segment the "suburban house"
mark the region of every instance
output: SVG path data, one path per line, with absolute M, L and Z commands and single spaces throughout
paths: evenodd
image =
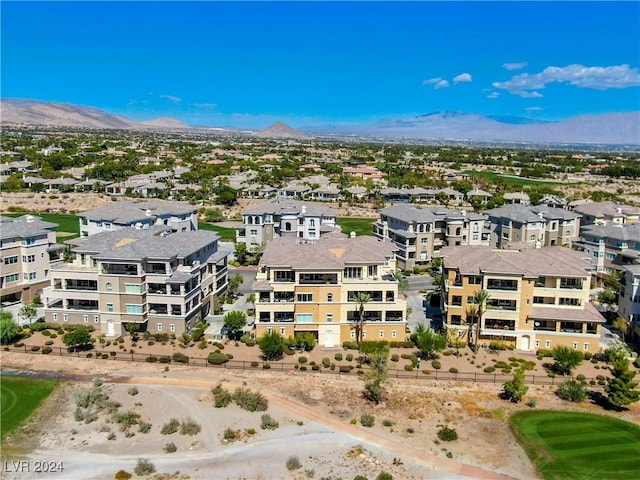
M 481 203 L 487 203 L 493 197 L 490 193 L 480 189 L 476 188 L 471 190 L 466 193 L 466 198 L 469 203 L 476 199 Z
M 138 324 L 139 331 L 162 332 L 180 334 L 191 329 L 217 306 L 217 299 L 225 293 L 228 285 L 227 264 L 228 252 L 218 251 L 218 235 L 210 231 L 193 231 L 173 232 L 168 226 L 156 225 L 147 229 L 125 228 L 115 231 L 98 233 L 87 237 L 72 240 L 74 259 L 51 270 L 50 286 L 43 290 L 46 322 L 93 325 L 109 338 L 123 334 L 127 324 Z
M 620 224 L 628 224 L 637 223 L 640 219 L 640 207 L 636 207 L 627 205 L 620 204 L 610 201 L 602 202 L 588 202 L 577 205 L 572 210 L 582 215 L 584 225 L 609 223 Z
M 624 275 L 621 280 L 621 289 L 619 293 L 618 306 L 618 314 L 624 318 L 628 324 L 628 338 L 633 341 L 637 341 L 640 336 L 640 264 L 623 266 Z
M 397 205 L 384 208 L 379 211 L 379 218 L 373 225 L 374 236 L 380 240 L 392 241 L 398 249 L 397 255 L 399 268 L 408 269 L 427 265 L 439 249 L 445 246 L 462 245 L 488 245 L 489 237 L 488 231 L 484 229 L 485 220 L 482 215 L 462 210 L 454 210 L 438 207 L 429 208 L 411 205 Z
M 369 295 L 370 301 L 364 304 L 364 319 L 363 338 L 373 340 L 405 340 L 406 316 L 406 302 L 399 293 L 396 275 L 395 245 L 388 242 L 381 242 L 371 237 L 348 237 L 338 232 L 311 242 L 307 242 L 294 238 L 278 238 L 267 244 L 259 266 L 253 289 L 257 298 L 255 305 L 255 335 L 261 338 L 265 333 L 274 331 L 288 337 L 300 332 L 310 332 L 316 337 L 320 346 L 329 348 L 339 346 L 342 342 L 356 340 L 355 327 L 360 320 L 360 305 L 354 297 L 361 292 Z
M 129 227 L 148 228 L 153 225 L 163 225 L 168 226 L 175 231 L 198 230 L 198 207 L 182 202 L 158 200 L 145 200 L 143 201 L 125 201 L 113 202 L 103 207 L 79 213 L 80 231 L 81 236 L 88 236 L 105 231 L 111 231 Z
M 277 237 L 291 237 L 306 240 L 316 240 L 324 233 L 338 229 L 336 221 L 337 215 L 336 211 L 322 204 L 292 200 L 273 199 L 248 208 L 243 214 L 243 225 L 236 229 L 236 242 L 246 244 L 248 250 L 253 250 Z
M 516 204 L 527 205 L 531 204 L 529 194 L 523 192 L 508 192 L 503 195 L 505 204 Z
M 56 243 L 56 224 L 44 221 L 30 214 L 15 218 L 0 216 L 0 252 L 2 271 L 0 278 L 0 296 L 2 305 L 19 302 L 28 303 L 32 302 L 33 298 L 41 293 L 42 289 L 49 285 L 49 275 L 52 268 L 62 262 L 63 246 Z
M 640 253 L 640 223 L 624 224 L 607 222 L 603 224 L 595 224 L 587 225 L 582 228 L 582 240 L 576 243 L 576 247 L 582 249 L 595 262 L 595 272 L 599 274 L 611 274 L 618 270 L 622 270 L 619 264 L 630 263 L 624 261 L 623 257 L 637 258 Z
M 483 212 L 489 220 L 491 232 L 491 245 L 497 247 L 504 247 L 512 243 L 521 242 L 546 246 L 553 246 L 557 245 L 570 246 L 579 239 L 580 225 L 580 214 L 563 209 L 550 208 L 542 205 L 538 206 L 531 206 L 515 204 L 510 204 Z
M 446 327 L 457 337 L 475 343 L 477 312 L 474 296 L 481 289 L 489 294 L 481 319 L 479 345 L 487 346 L 491 341 L 504 342 L 517 350 L 528 351 L 564 346 L 583 351 L 595 353 L 600 350 L 601 325 L 606 321 L 589 301 L 592 263 L 580 252 L 560 247 L 546 247 L 536 248 L 522 244 L 520 249 L 496 249 L 480 246 L 464 246 L 445 248 L 440 253 L 443 259 L 443 307 L 446 317 Z

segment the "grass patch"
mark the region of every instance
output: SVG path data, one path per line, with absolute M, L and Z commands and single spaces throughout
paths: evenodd
M 47 397 L 51 394 L 58 383 L 57 381 L 40 379 L 2 376 L 0 379 L 0 438 L 3 439 L 10 433 L 24 423 L 33 413 Z
M 213 231 L 219 234 L 222 241 L 231 241 L 235 242 L 236 236 L 236 230 L 233 228 L 224 227 L 216 225 L 211 223 L 199 221 L 198 226 L 199 230 L 206 230 Z
M 337 220 L 337 224 L 342 228 L 342 232 L 348 235 L 353 231 L 358 236 L 373 236 L 373 228 L 372 223 L 377 220 L 373 218 L 362 218 L 342 217 L 338 217 Z
M 531 460 L 545 479 L 570 479 L 599 478 L 634 479 L 638 477 L 638 458 L 640 458 L 640 426 L 608 416 L 576 412 L 550 411 L 522 411 L 514 414 L 509 418 L 510 426 Z

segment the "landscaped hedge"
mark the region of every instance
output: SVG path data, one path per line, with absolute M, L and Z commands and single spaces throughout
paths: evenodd
M 209 364 L 220 365 L 225 363 L 229 360 L 227 355 L 221 352 L 217 351 L 218 352 L 212 352 L 209 354 L 207 359 Z

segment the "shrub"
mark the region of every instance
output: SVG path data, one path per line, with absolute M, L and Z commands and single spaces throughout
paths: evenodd
M 533 408 L 537 407 L 537 401 L 536 399 L 532 399 L 528 401 L 527 404 L 528 407 Z
M 353 361 L 354 356 L 352 356 L 354 355 L 350 353 L 345 356 L 345 359 L 350 362 Z
M 291 456 L 287 459 L 286 464 L 286 468 L 290 471 L 296 470 L 301 468 L 302 466 L 298 457 L 296 456 Z
M 579 382 L 584 382 L 586 379 L 585 375 L 581 374 L 579 374 L 576 376 L 576 380 L 581 381 Z
M 236 439 L 237 437 L 237 435 L 235 431 L 228 427 L 228 428 L 225 429 L 223 433 L 223 437 L 225 440 L 232 441 Z
M 441 364 L 439 360 L 433 360 L 431 363 L 432 368 L 436 369 L 437 370 L 441 369 Z
M 173 354 L 172 358 L 174 362 L 180 363 L 187 364 L 189 360 L 187 355 L 184 354 L 180 352 L 177 352 Z
M 340 365 L 339 370 L 340 373 L 350 373 L 350 372 L 353 368 L 353 366 L 351 365 Z
M 388 419 L 384 419 L 382 423 L 384 427 L 392 427 L 394 424 L 394 422 Z
M 171 357 L 164 355 L 159 357 L 159 362 L 164 364 L 169 363 L 170 363 L 171 359 Z
M 489 367 L 485 367 L 483 371 L 486 373 L 492 373 L 496 371 L 495 367 L 491 366 L 487 366 Z
M 138 394 L 139 392 L 137 388 L 138 387 L 133 387 L 129 389 L 128 392 L 129 395 L 134 396 Z
M 451 367 L 449 370 L 450 373 L 456 374 L 458 373 L 458 369 L 454 367 Z
M 583 401 L 586 397 L 587 391 L 587 387 L 585 383 L 572 379 L 571 379 L 559 385 L 556 391 L 557 396 L 562 399 L 576 403 Z
M 168 423 L 164 424 L 162 428 L 160 433 L 163 435 L 167 435 L 172 434 L 177 432 L 180 427 L 180 423 L 177 419 L 173 418 L 171 418 Z
M 383 471 L 377 476 L 375 480 L 393 480 L 393 475 L 387 472 Z
M 390 360 L 394 362 L 398 362 L 400 357 L 399 356 L 398 354 L 395 354 L 391 355 L 391 356 Z
M 124 470 L 120 470 L 114 475 L 115 480 L 128 480 L 132 478 L 132 474 Z
M 329 367 L 331 363 L 330 359 L 325 357 L 326 358 L 323 358 L 321 363 L 325 368 L 329 368 Z
M 187 435 L 192 436 L 198 434 L 201 430 L 201 426 L 191 418 L 187 418 L 181 422 L 180 427 L 179 433 L 183 435 Z
M 139 458 L 137 462 L 136 466 L 133 471 L 139 476 L 144 476 L 149 475 L 156 472 L 155 466 L 146 459 Z
M 163 445 L 163 451 L 166 453 L 175 453 L 177 450 L 177 446 L 172 442 L 170 442 Z
M 143 422 L 145 421 L 140 421 L 138 431 L 141 433 L 146 434 L 150 432 L 152 425 L 151 423 Z
M 369 414 L 362 414 L 360 418 L 360 424 L 365 427 L 373 427 L 375 423 L 375 418 L 373 415 Z
M 448 442 L 449 441 L 453 441 L 458 439 L 458 436 L 457 431 L 446 426 L 443 426 L 437 433 L 438 438 L 439 440 Z
M 334 359 L 337 361 L 342 361 L 343 357 L 342 353 L 337 353 L 334 355 Z
M 407 371 L 413 371 L 414 369 L 414 368 L 413 364 L 406 364 L 408 365 L 404 365 L 404 369 Z
M 31 351 L 38 351 L 40 350 L 40 346 L 32 346 L 31 349 Z
M 584 358 L 585 360 L 590 361 L 592 359 L 593 355 L 591 352 L 584 352 Z
M 320 366 L 318 365 L 313 365 L 312 368 L 313 371 L 318 371 L 320 370 Z
M 233 398 L 232 394 L 227 390 L 223 388 L 220 384 L 213 388 L 212 392 L 214 396 L 214 408 L 223 408 L 228 406 L 232 402 Z
M 304 366 L 299 367 L 300 371 L 307 371 L 307 367 L 303 365 Z M 298 367 L 298 365 L 295 366 Z
M 262 411 L 266 411 L 268 408 L 268 400 L 259 392 L 252 392 L 251 390 L 240 387 L 233 393 L 233 399 L 238 406 L 243 409 L 251 412 Z
M 346 350 L 358 350 L 359 347 L 357 342 L 353 341 L 347 341 L 343 342 L 343 348 Z
M 47 346 L 42 349 L 42 354 L 49 354 L 54 350 L 51 347 Z
M 262 368 L 265 369 L 270 369 L 271 367 L 272 366 L 268 363 L 264 363 Z
M 268 414 L 263 414 L 261 417 L 261 429 L 266 430 L 274 430 L 278 428 L 279 427 L 279 423 Z
M 229 359 L 227 355 L 218 351 L 214 352 L 210 352 L 207 358 L 208 363 L 215 365 L 221 365 L 227 362 L 228 362 Z
M 308 359 L 306 356 L 301 356 L 299 357 L 298 358 L 298 362 L 301 364 L 307 363 Z
M 153 363 L 158 361 L 158 358 L 154 356 L 151 355 L 147 357 L 146 356 L 145 361 L 149 363 Z

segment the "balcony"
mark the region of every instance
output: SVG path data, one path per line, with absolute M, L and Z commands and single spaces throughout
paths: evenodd
M 74 310 L 98 310 L 98 300 L 69 300 L 67 304 L 67 309 Z
M 299 284 L 304 285 L 320 285 L 329 284 L 336 285 L 338 282 L 338 278 L 337 274 L 300 274 L 299 279 Z
M 102 264 L 102 274 L 109 275 L 120 275 L 137 276 L 138 272 L 137 265 L 111 264 Z
M 492 319 L 488 319 L 484 321 L 484 328 L 494 330 L 515 330 L 515 321 L 508 321 Z
M 515 280 L 509 280 L 487 279 L 487 290 L 494 290 L 513 291 L 517 291 L 518 287 L 518 282 Z
M 275 312 L 274 315 L 274 322 L 294 322 L 295 318 L 293 313 L 283 312 Z
M 557 323 L 553 322 L 535 321 L 534 326 L 534 330 L 537 331 L 556 331 L 556 324 Z
M 582 333 L 582 325 L 581 323 L 569 322 L 561 322 L 560 325 L 560 330 L 561 332 L 572 333 Z
M 274 295 L 274 302 L 281 303 L 285 303 L 294 302 L 295 300 L 295 296 L 289 292 L 275 292 Z
M 87 291 L 97 291 L 98 289 L 97 285 L 97 281 L 91 280 L 86 281 L 82 280 L 67 280 L 65 287 L 66 290 Z M 58 287 L 57 283 L 55 287 Z

